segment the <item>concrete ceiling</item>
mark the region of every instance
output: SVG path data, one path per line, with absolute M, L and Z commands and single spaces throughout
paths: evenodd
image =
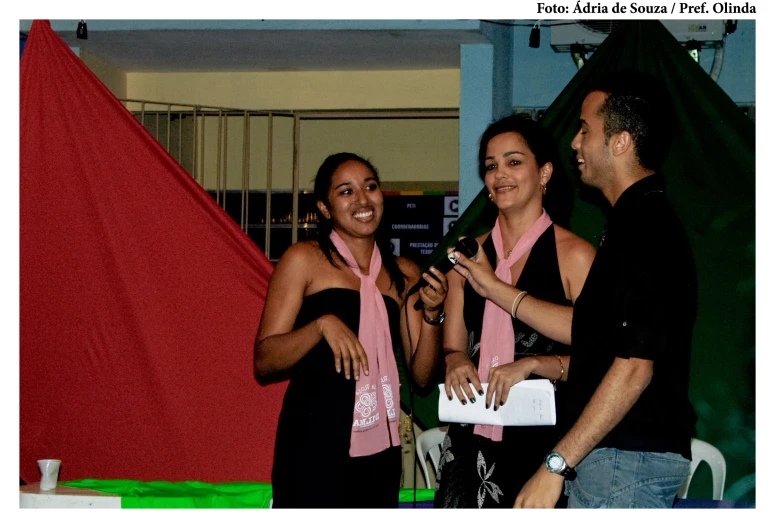
M 127 72 L 256 71 L 389 70 L 436 69 L 460 68 L 460 44 L 488 42 L 478 29 L 442 29 L 237 29 L 173 29 L 101 30 L 88 26 L 88 40 L 76 39 L 75 24 L 65 30 L 52 26 L 69 46 L 85 49 L 116 67 Z

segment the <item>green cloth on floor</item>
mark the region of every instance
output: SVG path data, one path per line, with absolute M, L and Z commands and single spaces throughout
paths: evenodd
M 158 481 L 146 482 L 131 480 L 108 480 L 84 479 L 82 480 L 60 483 L 66 486 L 89 489 L 120 495 L 122 508 L 268 508 L 272 494 L 271 484 L 242 482 L 212 484 L 195 481 L 175 482 Z
M 94 490 L 121 496 L 121 508 L 269 508 L 272 492 L 271 484 L 265 483 L 239 482 L 213 484 L 196 481 L 174 482 L 159 481 L 145 482 L 133 480 L 115 480 L 83 479 L 59 483 L 64 486 Z M 399 496 L 399 503 L 412 503 L 415 498 L 415 489 L 400 489 Z M 433 499 L 435 491 L 431 489 L 417 489 L 415 499 L 419 502 Z
M 416 489 L 416 501 L 421 502 L 433 500 L 435 495 L 435 489 Z M 399 490 L 399 503 L 410 503 L 414 501 L 414 494 L 415 490 L 411 488 L 407 488 Z

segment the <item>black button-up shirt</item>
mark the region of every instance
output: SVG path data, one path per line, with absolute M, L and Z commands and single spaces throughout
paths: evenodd
M 690 244 L 682 224 L 666 197 L 662 176 L 652 175 L 637 182 L 624 191 L 611 210 L 598 250 L 581 293 L 575 303 L 572 330 L 571 358 L 567 388 L 566 423 L 574 424 L 616 357 L 652 360 L 654 364 L 652 380 L 630 411 L 597 447 L 612 447 L 626 450 L 679 453 L 690 460 L 690 440 L 694 432 L 696 416 L 688 397 L 691 340 L 697 305 L 696 273 Z

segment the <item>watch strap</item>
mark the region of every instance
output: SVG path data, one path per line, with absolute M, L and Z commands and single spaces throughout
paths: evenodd
M 441 313 L 434 319 L 429 318 L 425 313 L 424 311 L 423 314 L 423 320 L 428 324 L 432 326 L 437 326 L 439 325 L 444 321 L 445 317 L 445 312 L 441 310 Z

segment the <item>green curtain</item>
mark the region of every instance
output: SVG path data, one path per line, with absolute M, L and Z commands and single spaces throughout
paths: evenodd
M 647 72 L 663 80 L 671 95 L 670 107 L 664 109 L 673 117 L 673 144 L 663 171 L 667 181 L 668 195 L 685 224 L 695 255 L 699 287 L 699 308 L 694 334 L 690 396 L 698 415 L 696 436 L 717 446 L 727 461 L 727 488 L 755 471 L 755 202 L 755 125 L 658 21 L 628 21 L 613 31 L 545 112 L 540 121 L 558 142 L 564 172 L 569 175 L 573 201 L 570 229 L 596 246 L 604 221 L 603 201 L 599 193 L 580 184 L 570 143 L 577 130 L 581 104 L 591 85 L 605 72 L 629 69 Z M 484 188 L 425 263 L 426 267 L 441 260 L 459 236 L 480 234 L 492 228 L 493 216 Z M 437 425 L 438 390 L 424 395 L 414 394 L 415 421 L 429 428 Z M 753 495 L 729 497 L 754 502 Z M 654 291 L 654 295 L 671 295 L 669 291 Z M 689 497 L 695 496 L 694 480 Z M 698 493 L 708 495 L 701 487 Z

